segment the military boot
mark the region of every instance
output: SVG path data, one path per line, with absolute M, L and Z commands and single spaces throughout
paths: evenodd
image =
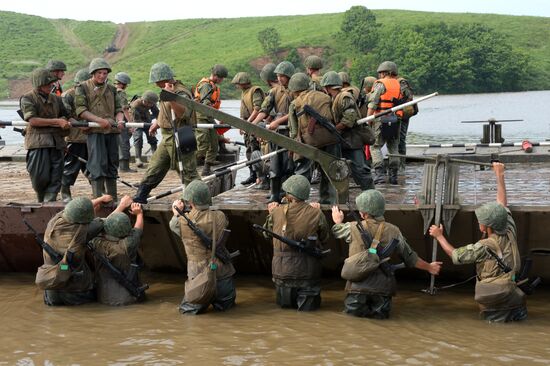
M 255 182 L 256 182 L 257 177 L 255 171 L 251 170 L 250 169 L 250 174 L 248 178 L 240 182 L 240 184 L 245 185 L 251 184 Z
M 374 181 L 375 184 L 385 184 L 386 182 L 386 175 L 384 169 L 380 167 L 376 167 L 378 168 L 375 168 Z
M 137 172 L 137 170 L 131 169 L 129 165 L 129 160 L 124 159 L 119 161 L 119 171 L 122 172 L 129 172 L 133 173 Z
M 57 192 L 45 192 L 44 197 L 44 202 L 55 202 L 57 198 Z
M 269 198 L 268 203 L 273 202 L 280 202 L 281 198 L 281 178 L 276 177 L 278 178 L 271 178 L 270 181 L 270 186 L 271 194 Z
M 110 195 L 113 199 L 113 202 L 117 202 L 117 183 L 116 179 L 110 178 L 106 178 L 105 181 L 106 194 Z
M 389 183 L 393 185 L 397 185 L 398 183 L 398 168 L 391 168 L 390 171 Z
M 94 198 L 97 198 L 102 196 L 105 190 L 105 177 L 101 177 L 95 180 L 91 180 L 90 182 L 92 189 L 92 194 Z
M 133 198 L 133 201 L 137 203 L 145 204 L 147 203 L 147 199 L 149 194 L 152 189 L 152 187 L 148 185 L 144 184 L 140 184 L 136 194 Z
M 72 199 L 70 188 L 70 186 L 68 185 L 62 185 L 61 188 L 61 193 L 62 201 L 65 203 L 67 203 L 71 201 Z
M 142 148 L 135 147 L 136 161 L 136 165 L 138 168 L 142 168 L 144 167 L 144 163 L 142 159 Z
M 211 174 L 211 164 L 207 162 L 205 162 L 201 174 L 202 177 L 207 176 Z
M 41 203 L 44 202 L 44 198 L 45 192 L 41 192 L 37 191 L 35 192 L 37 197 L 37 202 Z

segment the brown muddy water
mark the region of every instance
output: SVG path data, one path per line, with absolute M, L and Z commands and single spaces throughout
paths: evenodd
M 328 280 L 323 287 L 321 310 L 312 314 L 280 309 L 274 304 L 274 291 L 269 277 L 238 277 L 237 282 L 237 307 L 225 313 L 210 312 L 199 316 L 181 316 L 176 308 L 182 298 L 184 277 L 180 274 L 147 274 L 145 279 L 150 285 L 147 302 L 126 307 L 114 308 L 97 304 L 69 307 L 50 308 L 42 304 L 42 293 L 33 285 L 33 274 L 0 274 L 0 308 L 2 341 L 0 345 L 0 365 L 178 365 L 443 365 L 550 365 L 550 292 L 547 287 L 529 298 L 529 320 L 516 324 L 489 324 L 478 320 L 472 285 L 441 292 L 433 297 L 418 291 L 426 286 L 426 282 L 412 282 L 402 285 L 394 301 L 391 319 L 382 321 L 356 318 L 342 314 L 343 281 Z

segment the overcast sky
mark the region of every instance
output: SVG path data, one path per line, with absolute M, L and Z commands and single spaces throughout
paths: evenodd
M 154 0 L 150 1 L 106 0 L 49 0 L 1 0 L 0 9 L 50 18 L 65 18 L 81 20 L 104 20 L 119 23 L 139 21 L 197 18 L 210 18 L 307 14 L 343 12 L 353 5 L 363 5 L 373 9 L 401 9 L 446 12 L 488 13 L 518 15 L 526 15 L 550 17 L 550 0 L 524 0 L 520 1 L 504 0 L 462 0 L 458 1 L 438 0 L 370 0 L 366 1 L 338 0 L 318 0 L 314 1 L 298 0 L 250 1 L 237 0 L 179 1 Z

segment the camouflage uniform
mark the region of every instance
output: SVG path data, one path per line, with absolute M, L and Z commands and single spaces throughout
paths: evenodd
M 32 187 L 36 193 L 38 202 L 45 202 L 55 201 L 61 186 L 61 180 L 63 173 L 63 151 L 66 145 L 64 139 L 67 132 L 58 127 L 32 127 L 29 122 L 25 136 L 25 149 L 27 149 L 26 166 L 31 179 Z M 20 100 L 20 107 L 25 121 L 29 121 L 34 118 L 55 118 L 70 117 L 64 106 L 61 98 L 53 94 L 43 95 L 37 88 L 49 84 L 54 80 L 46 69 L 35 69 L 33 73 L 33 83 L 34 89 L 23 96 Z
M 408 130 L 410 117 L 412 117 L 406 108 L 403 116 L 401 120 L 400 131 L 400 136 L 398 148 L 398 153 L 401 155 L 406 155 L 406 138 Z M 407 80 L 403 78 L 398 78 L 404 98 L 406 102 L 413 100 L 413 94 L 412 89 L 409 84 Z M 400 169 L 404 170 L 405 164 L 405 158 L 400 158 Z M 410 110 L 414 110 L 415 107 L 410 107 L 409 106 Z
M 277 304 L 283 308 L 294 308 L 300 311 L 311 311 L 319 308 L 321 301 L 321 288 L 320 283 L 322 267 L 320 260 L 297 250 L 285 244 L 277 239 L 273 239 L 274 251 L 272 265 L 272 274 L 276 289 Z M 293 195 L 297 200 L 274 208 L 267 218 L 264 227 L 284 237 L 298 241 L 313 236 L 317 236 L 317 245 L 320 249 L 329 237 L 329 226 L 322 211 L 309 205 L 305 200 L 309 198 L 310 184 L 304 177 L 295 175 L 286 180 L 283 184 L 283 189 L 289 194 Z
M 493 227 L 494 232 L 490 237 L 471 244 L 454 249 L 452 253 L 452 260 L 454 264 L 466 264 L 475 263 L 477 275 L 476 286 L 476 298 L 478 302 L 482 318 L 492 322 L 503 322 L 523 320 L 527 318 L 527 311 L 524 294 L 517 286 L 513 278 L 520 271 L 521 261 L 517 243 L 517 229 L 510 211 L 497 203 L 491 203 L 477 209 L 476 214 L 480 223 Z M 494 252 L 501 257 L 502 261 L 513 270 L 506 274 L 498 265 L 496 261 L 488 252 L 486 248 L 490 248 Z M 504 293 L 499 300 L 487 302 L 483 300 L 484 292 L 487 292 L 486 286 L 495 286 L 488 291 L 494 293 L 499 292 Z M 490 222 L 493 218 L 488 215 L 494 215 L 496 210 L 502 218 L 498 220 L 503 222 L 502 229 Z M 504 287 L 505 291 L 499 291 L 497 286 Z
M 383 272 L 379 267 L 368 275 L 363 281 L 357 282 L 347 281 L 345 289 L 347 293 L 344 312 L 355 316 L 382 319 L 388 318 L 391 308 L 392 297 L 396 291 L 396 282 L 393 274 L 389 275 Z M 359 210 L 367 213 L 374 218 L 361 221 L 363 228 L 370 233 L 371 237 L 375 238 L 380 226 L 384 225 L 380 234 L 380 241 L 378 245 L 384 247 L 390 243 L 392 239 L 398 239 L 399 243 L 394 251 L 403 261 L 407 267 L 414 268 L 418 260 L 418 256 L 410 247 L 401 233 L 398 227 L 385 221 L 383 216 L 384 210 L 384 198 L 378 191 L 368 190 L 357 197 L 356 203 Z M 366 249 L 355 221 L 346 223 L 336 224 L 332 227 L 332 232 L 335 238 L 344 240 L 349 246 L 349 257 L 350 257 Z
M 75 127 L 70 127 L 69 135 L 65 139 L 67 143 L 67 147 L 68 153 L 65 154 L 64 161 L 64 166 L 61 190 L 63 200 L 67 202 L 72 199 L 70 189 L 75 183 L 80 170 L 85 176 L 89 175 L 86 169 L 86 164 L 78 159 L 78 157 L 88 161 L 86 137 L 81 128 Z M 77 119 L 75 108 L 75 89 L 76 85 L 88 79 L 90 75 L 87 69 L 80 69 L 75 76 L 75 86 L 69 89 L 62 94 L 63 103 L 66 109 L 69 113 L 70 117 Z
M 104 231 L 98 236 L 92 240 L 92 245 L 96 252 L 106 257 L 112 265 L 118 269 L 131 281 L 137 284 L 139 281 L 136 262 L 138 249 L 143 230 L 131 227 L 130 221 L 126 214 L 118 212 L 113 212 L 104 222 Z M 96 259 L 95 264 L 96 271 L 97 295 L 98 301 L 104 304 L 114 306 L 128 305 L 144 299 L 137 298 L 130 294 L 126 288 L 119 283 L 101 261 Z
M 199 181 L 194 181 L 186 187 L 183 197 L 184 200 L 193 202 L 195 206 L 187 215 L 190 220 L 210 238 L 213 238 L 213 226 L 215 227 L 217 239 L 221 238 L 223 230 L 228 227 L 228 220 L 223 212 L 216 210 L 210 210 L 211 198 L 206 183 Z M 178 215 L 172 217 L 169 225 L 172 231 L 182 239 L 187 258 L 187 279 L 193 278 L 202 272 L 209 264 L 211 256 L 211 249 L 208 249 L 188 225 L 186 220 Z M 235 269 L 231 263 L 224 263 L 216 259 L 216 294 L 210 302 L 216 311 L 227 311 L 235 305 L 236 293 L 233 277 L 235 273 Z M 206 311 L 209 305 L 194 304 L 186 300 L 185 295 L 179 307 L 180 313 L 194 315 Z
M 87 168 L 90 173 L 90 178 L 94 197 L 99 197 L 105 192 L 111 195 L 116 200 L 117 192 L 116 179 L 118 175 L 119 156 L 118 158 L 119 133 L 115 119 L 117 114 L 122 112 L 122 104 L 117 95 L 116 88 L 106 82 L 100 85 L 96 85 L 92 78 L 76 86 L 75 99 L 76 115 L 80 116 L 86 111 L 110 121 L 112 127 L 108 129 L 99 128 L 91 128 L 87 135 L 88 160 Z M 106 69 L 110 72 L 107 63 L 103 60 L 99 69 L 89 70 L 94 72 L 101 69 Z M 89 69 L 93 69 L 95 64 L 101 62 L 93 59 Z

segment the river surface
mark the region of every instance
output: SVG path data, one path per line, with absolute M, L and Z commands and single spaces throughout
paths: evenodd
M 72 307 L 48 308 L 42 302 L 42 294 L 33 284 L 33 276 L 25 274 L 1 274 L 0 279 L 0 312 L 2 320 L 2 341 L 0 345 L 0 365 L 179 365 L 504 365 L 550 365 L 550 292 L 541 290 L 528 300 L 529 320 L 516 324 L 489 324 L 478 319 L 471 286 L 444 291 L 433 297 L 419 291 L 427 283 L 409 283 L 402 285 L 393 303 L 391 318 L 383 321 L 355 318 L 342 313 L 343 281 L 330 280 L 323 285 L 322 308 L 309 314 L 280 309 L 275 304 L 275 295 L 270 278 L 242 277 L 237 280 L 237 307 L 225 313 L 209 312 L 199 316 L 183 316 L 178 313 L 177 307 L 183 295 L 183 275 L 150 275 L 145 277 L 150 286 L 147 302 L 126 307 L 111 307 L 95 304 Z
M 145 278 L 150 286 L 147 303 L 116 308 L 95 304 L 73 307 L 49 308 L 42 303 L 42 292 L 35 287 L 33 274 L 12 274 L 0 273 L 0 312 L 2 341 L 0 345 L 0 365 L 223 365 L 515 365 L 550 365 L 550 288 L 543 288 L 528 299 L 529 319 L 521 324 L 494 325 L 478 320 L 477 308 L 473 300 L 473 285 L 469 284 L 429 296 L 419 291 L 427 286 L 427 281 L 402 283 L 394 300 L 391 319 L 383 321 L 356 318 L 343 314 L 344 282 L 333 279 L 324 282 L 321 311 L 302 313 L 277 308 L 272 282 L 268 277 L 237 277 L 237 307 L 226 313 L 209 312 L 200 316 L 181 316 L 176 309 L 183 295 L 185 276 L 181 274 L 146 274 Z M 550 91 L 515 93 L 441 96 L 422 103 L 419 115 L 411 120 L 409 141 L 415 143 L 436 142 L 475 142 L 481 136 L 481 125 L 460 124 L 461 120 L 521 119 L 525 122 L 505 124 L 503 135 L 509 142 L 527 138 L 538 142 L 550 137 L 549 117 L 546 112 L 550 99 Z M 8 144 L 22 143 L 22 137 L 7 127 L 0 134 Z M 12 108 L 0 106 L 0 120 L 19 119 Z M 221 108 L 235 116 L 239 110 L 239 101 L 224 101 Z M 241 139 L 236 130 L 228 132 L 230 138 Z

